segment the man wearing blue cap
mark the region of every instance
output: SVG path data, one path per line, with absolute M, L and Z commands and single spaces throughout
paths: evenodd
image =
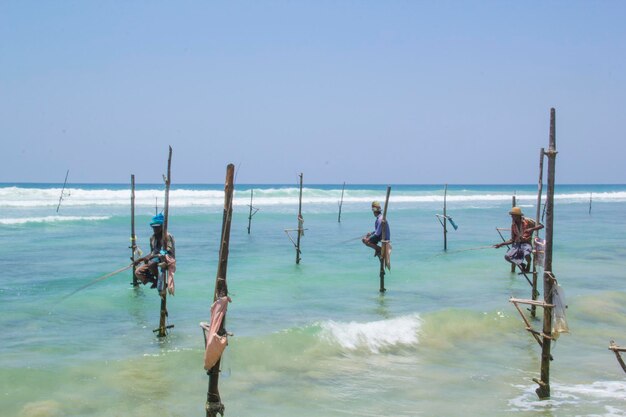
M 146 256 L 134 262 L 137 263 L 145 262 L 135 270 L 135 275 L 142 284 L 152 283 L 151 288 L 157 288 L 158 266 L 164 267 L 163 262 L 166 262 L 166 255 L 175 260 L 175 243 L 172 235 L 168 232 L 167 246 L 166 250 L 162 248 L 162 237 L 164 218 L 163 214 L 161 213 L 152 218 L 150 225 L 153 229 L 153 234 L 150 239 L 150 246 L 151 252 Z

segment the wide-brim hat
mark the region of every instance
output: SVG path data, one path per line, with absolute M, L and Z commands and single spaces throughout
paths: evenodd
M 514 215 L 523 216 L 523 214 L 521 208 L 517 207 L 513 207 L 509 213 L 510 215 Z
M 373 201 L 371 205 L 372 208 L 375 208 L 379 210 L 381 209 L 381 204 L 377 201 Z

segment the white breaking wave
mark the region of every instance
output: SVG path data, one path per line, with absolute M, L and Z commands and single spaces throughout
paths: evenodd
M 110 216 L 46 216 L 44 217 L 38 217 L 16 218 L 0 218 L 0 224 L 8 225 L 12 225 L 30 223 L 45 223 L 52 222 L 75 221 L 94 221 L 107 220 L 111 218 Z
M 418 334 L 422 321 L 418 314 L 385 320 L 362 323 L 353 322 L 345 323 L 330 321 L 319 324 L 322 329 L 321 336 L 323 339 L 340 344 L 344 348 L 349 350 L 366 349 L 373 353 L 377 353 L 383 349 L 400 346 L 411 346 L 419 344 Z
M 0 206 L 11 207 L 57 207 L 62 188 L 36 188 L 2 187 L 0 191 Z M 70 188 L 65 190 L 62 206 L 130 206 L 130 190 L 90 189 Z M 170 193 L 170 203 L 171 207 L 218 206 L 224 205 L 224 194 L 222 190 L 172 189 Z M 254 189 L 253 205 L 258 207 L 267 206 L 294 205 L 298 204 L 299 188 L 276 188 Z M 448 203 L 463 203 L 508 202 L 512 199 L 510 193 L 480 193 L 469 191 L 460 191 L 447 194 Z M 443 203 L 443 193 L 439 191 L 412 191 L 406 190 L 396 191 L 392 190 L 390 203 Z M 341 190 L 327 190 L 312 188 L 303 188 L 303 204 L 336 205 L 341 197 Z M 384 190 L 351 190 L 345 190 L 344 203 L 368 203 L 374 200 L 384 200 Z M 153 207 L 156 199 L 161 207 L 164 201 L 164 189 L 151 189 L 135 191 L 135 202 L 136 206 Z M 626 191 L 593 193 L 593 202 L 609 201 L 614 202 L 626 201 Z M 589 202 L 589 193 L 564 193 L 555 195 L 556 200 L 564 202 Z M 247 206 L 250 202 L 250 190 L 235 190 L 234 206 Z M 536 201 L 536 194 L 523 194 L 515 196 L 521 206 L 533 206 Z
M 536 386 L 517 386 L 525 391 L 523 394 L 509 401 L 509 405 L 516 411 L 528 411 L 549 410 L 556 406 L 568 404 L 575 405 L 579 405 L 583 403 L 602 404 L 607 400 L 617 400 L 622 401 L 626 400 L 626 381 L 599 381 L 588 385 L 582 384 L 573 385 L 551 384 L 551 398 L 548 400 L 539 400 L 535 393 Z M 620 410 L 609 406 L 605 406 L 606 414 L 603 416 L 626 416 L 626 409 Z

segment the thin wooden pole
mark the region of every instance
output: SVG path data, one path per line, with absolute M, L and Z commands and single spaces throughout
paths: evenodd
M 550 358 L 552 323 L 552 308 L 548 306 L 552 304 L 552 291 L 554 283 L 554 277 L 552 269 L 553 243 L 554 203 L 555 179 L 555 164 L 557 152 L 556 148 L 555 119 L 555 108 L 550 109 L 550 125 L 549 148 L 546 154 L 548 158 L 548 173 L 545 234 L 545 259 L 543 281 L 544 279 L 544 300 L 546 304 L 544 308 L 543 333 L 543 339 L 541 359 L 541 377 L 539 381 L 535 381 L 540 385 L 535 391 L 540 399 L 550 398 Z
M 66 173 L 66 174 L 60 197 L 59 196 L 59 201 L 56 210 L 57 214 L 59 211 L 60 206 L 64 196 L 64 191 L 66 187 L 68 175 L 69 175 L 69 168 Z
M 618 362 L 624 371 L 625 373 L 626 371 L 626 364 L 621 356 L 621 352 L 626 352 L 626 348 L 623 348 L 619 346 L 617 346 L 613 340 L 610 341 L 609 350 L 613 351 L 615 355 Z
M 389 185 L 387 188 L 385 203 L 383 212 L 382 227 L 382 244 L 380 262 L 380 275 L 379 273 L 380 281 L 379 292 L 383 294 L 386 290 L 384 281 L 385 275 L 385 262 L 386 252 L 384 249 L 385 242 L 388 238 L 387 233 L 387 223 L 386 218 L 391 187 Z
M 213 303 L 219 298 L 228 296 L 227 279 L 227 272 L 229 249 L 229 244 L 232 214 L 232 205 L 234 185 L 234 172 L 235 168 L 233 164 L 228 164 L 226 173 L 224 207 L 218 266 L 215 284 Z M 219 390 L 219 378 L 221 359 L 207 372 L 209 379 L 206 408 L 206 417 L 216 417 L 218 413 L 223 416 L 225 407 L 221 401 Z M 224 313 L 224 317 L 217 335 L 223 335 L 225 332 L 224 328 L 226 319 L 226 313 Z
M 248 220 L 249 220 L 248 228 L 247 229 L 249 235 L 250 233 L 251 225 L 252 213 L 253 205 L 252 207 L 253 197 L 253 189 L 251 189 L 250 206 L 249 216 Z
M 592 204 L 592 192 L 590 192 L 589 207 L 589 214 L 591 214 Z
M 135 275 L 136 266 L 135 263 L 135 256 L 137 245 L 136 245 L 135 222 L 135 177 L 133 173 L 131 176 L 131 238 L 130 236 L 131 244 L 131 256 L 130 258 L 133 264 L 132 271 L 132 275 L 133 279 L 132 284 L 135 287 L 139 285 L 137 278 Z
M 537 201 L 536 208 L 536 215 L 535 219 L 538 224 L 540 222 L 541 208 L 542 195 L 543 189 L 543 168 L 545 151 L 543 147 L 540 150 L 539 170 L 538 187 Z M 537 261 L 538 255 L 535 249 L 533 253 L 532 290 L 532 300 L 536 300 L 538 293 L 537 288 L 538 278 Z M 531 317 L 536 317 L 536 305 L 531 305 Z M 539 231 L 536 231 L 537 237 L 539 237 Z
M 300 244 L 301 236 L 303 232 L 303 220 L 301 212 L 302 206 L 302 195 L 303 179 L 303 175 L 304 174 L 300 173 L 299 178 L 300 178 L 299 193 L 299 198 L 298 221 L 298 228 L 296 248 L 296 264 L 299 264 L 301 259 L 300 256 L 301 253 L 300 248 Z
M 512 197 L 512 207 L 516 207 L 517 203 L 516 202 L 516 196 L 515 193 Z M 515 273 L 516 271 L 516 264 L 512 263 L 511 264 L 511 273 Z
M 169 201 L 169 194 L 171 182 L 171 169 L 172 149 L 170 145 L 169 149 L 167 169 L 167 177 L 165 177 L 165 191 L 164 214 L 164 222 L 162 232 L 162 242 L 161 246 L 163 250 L 167 250 L 168 246 Z M 163 288 L 161 288 L 159 294 L 161 299 L 160 312 L 160 322 L 158 330 L 158 337 L 165 337 L 167 334 L 167 328 L 174 327 L 166 324 L 168 314 L 167 309 L 167 288 L 169 276 L 169 271 L 165 268 L 164 275 Z
M 343 201 L 345 186 L 345 181 L 343 184 L 341 196 L 341 199 L 339 203 L 339 208 L 338 221 L 340 224 L 341 220 L 341 214 Z
M 443 215 L 443 227 L 444 247 L 444 251 L 447 251 L 447 184 L 445 184 L 444 193 Z

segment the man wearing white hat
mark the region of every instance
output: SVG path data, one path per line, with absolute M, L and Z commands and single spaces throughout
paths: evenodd
M 381 253 L 381 247 L 377 244 L 382 240 L 383 230 L 383 217 L 380 203 L 377 200 L 371 203 L 371 207 L 373 214 L 376 218 L 374 226 L 374 231 L 366 234 L 366 236 L 362 238 L 362 242 L 367 246 L 375 250 L 374 256 L 380 257 Z M 390 238 L 390 231 L 388 223 L 385 223 L 386 226 L 385 231 L 385 236 L 388 241 Z
M 532 248 L 532 240 L 533 232 L 544 227 L 541 223 L 538 224 L 532 219 L 524 217 L 520 207 L 513 207 L 509 213 L 512 217 L 511 238 L 508 240 L 494 245 L 495 249 L 507 245 L 512 245 L 503 258 L 509 262 L 520 266 L 524 272 L 529 271 L 530 267 Z

